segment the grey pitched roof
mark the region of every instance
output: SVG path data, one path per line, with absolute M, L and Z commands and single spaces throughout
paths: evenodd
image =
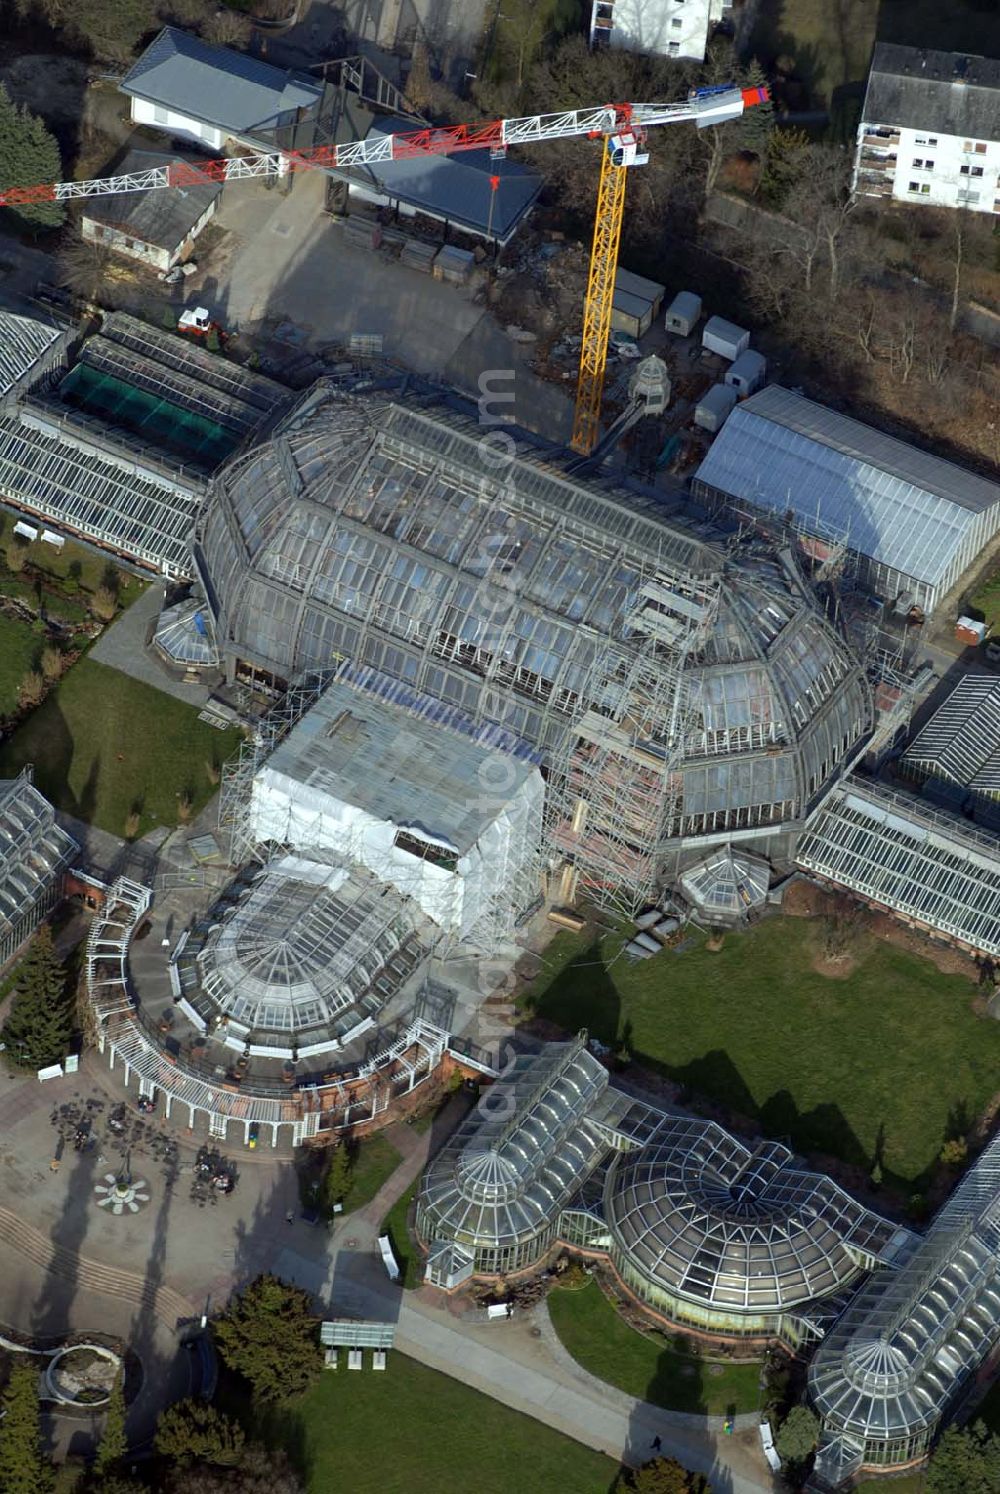
M 143 242 L 172 251 L 176 249 L 222 190 L 221 183 L 208 183 L 204 186 L 174 188 L 96 197 L 87 201 L 83 215 L 92 221 L 122 229 Z M 117 174 L 127 174 L 176 163 L 179 158 L 171 155 L 131 149 L 115 169 Z
M 488 231 L 502 241 L 508 238 L 541 191 L 541 180 L 520 162 L 492 160 L 487 150 L 465 152 L 452 156 L 432 156 L 385 162 L 344 175 L 374 186 L 378 190 L 420 210 L 483 234 Z M 413 120 L 385 117 L 374 120 L 370 134 L 405 132 L 416 128 Z M 501 178 L 490 220 L 491 175 Z
M 914 739 L 904 755 L 903 762 L 976 791 L 993 794 L 1000 792 L 1000 683 L 994 675 L 966 675 L 959 681 L 946 699 Z
M 157 36 L 119 85 L 122 92 L 163 106 L 188 117 L 239 135 L 256 136 L 293 121 L 298 110 L 316 106 L 322 95 L 322 84 L 304 74 L 284 70 L 224 47 L 216 46 L 169 26 Z
M 894 437 L 776 385 L 771 385 L 744 402 L 741 408 L 768 419 L 909 484 L 921 488 L 972 512 L 983 512 L 1000 501 L 1000 486 L 944 459 L 918 449 Z
M 896 126 L 984 140 L 1000 141 L 1000 60 L 940 51 L 931 51 L 881 42 L 875 49 L 862 117 L 866 123 Z

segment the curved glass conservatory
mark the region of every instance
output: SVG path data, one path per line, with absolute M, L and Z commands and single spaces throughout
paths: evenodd
M 434 933 L 413 902 L 362 871 L 315 857 L 283 855 L 236 881 L 213 921 L 194 927 L 178 961 L 178 977 L 188 1014 L 205 1031 L 212 1029 L 226 1045 L 277 1058 L 304 1058 L 339 1049 L 373 1027 L 375 1018 L 426 958 Z
M 481 723 L 494 723 L 541 753 L 549 778 L 547 817 L 550 844 L 570 860 L 593 892 L 628 885 L 635 906 L 650 895 L 673 851 L 692 836 L 760 828 L 765 839 L 798 822 L 872 725 L 872 703 L 864 674 L 842 638 L 826 622 L 791 555 L 758 540 L 741 545 L 738 555 L 685 531 L 645 490 L 567 477 L 515 433 L 504 432 L 511 459 L 486 451 L 481 424 L 455 407 L 403 398 L 399 391 L 361 394 L 319 383 L 267 441 L 219 470 L 194 550 L 228 673 L 283 686 L 301 673 L 349 665 L 379 671 L 411 694 Z
M 959 1398 L 971 1375 L 1000 1343 L 1000 1137 L 986 1149 L 935 1218 L 930 1228 L 899 1272 L 874 1274 L 819 1348 L 809 1370 L 809 1395 L 824 1425 L 815 1469 L 834 1488 L 865 1467 L 898 1467 L 925 1457 L 944 1417 Z
M 609 1258 L 619 1277 L 636 1297 L 672 1320 L 717 1335 L 779 1336 L 792 1345 L 820 1335 L 848 1289 L 873 1265 L 890 1261 L 906 1233 L 857 1203 L 829 1178 L 795 1168 L 787 1148 L 763 1141 L 752 1151 L 713 1122 L 670 1115 L 613 1087 L 581 1037 L 571 1044 L 549 1043 L 538 1056 L 522 1055 L 429 1166 L 418 1198 L 417 1231 L 430 1251 L 429 1281 L 448 1288 L 471 1274 L 499 1275 L 534 1266 L 556 1241 Z
M 640 1151 L 626 1153 L 615 1160 L 606 1185 L 604 1210 L 610 1229 L 610 1256 L 620 1276 L 641 1299 L 673 1320 L 721 1333 L 754 1336 L 777 1334 L 791 1343 L 808 1336 L 808 1326 L 796 1323 L 795 1317 L 840 1292 L 876 1262 L 893 1233 L 893 1227 L 855 1201 L 828 1177 L 796 1169 L 789 1149 L 774 1142 L 760 1142 L 753 1151 L 713 1122 L 668 1118 Z
M 428 1168 L 419 1191 L 416 1230 L 424 1241 L 446 1240 L 465 1250 L 476 1273 L 499 1275 L 526 1269 L 539 1260 L 554 1242 L 562 1208 L 592 1173 L 606 1150 L 606 1142 L 586 1117 L 607 1086 L 607 1072 L 579 1041 L 573 1044 L 548 1044 L 539 1056 L 520 1055 L 503 1080 L 491 1089 Z

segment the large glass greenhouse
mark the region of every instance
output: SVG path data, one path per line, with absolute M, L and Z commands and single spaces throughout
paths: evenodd
M 280 855 L 261 869 L 250 869 L 203 921 L 191 930 L 177 964 L 185 1014 L 202 1033 L 212 1030 L 226 1046 L 273 1058 L 302 1059 L 339 1050 L 369 1032 L 390 1002 L 424 966 L 435 933 L 414 903 L 362 872 L 310 855 Z
M 716 1124 L 695 1119 L 666 1118 L 641 1150 L 620 1155 L 611 1165 L 603 1208 L 610 1228 L 610 1256 L 621 1278 L 644 1301 L 675 1321 L 729 1335 L 778 1336 L 793 1344 L 817 1335 L 825 1305 L 889 1253 L 897 1229 L 855 1201 L 830 1178 L 795 1168 L 790 1150 L 775 1142 L 761 1142 L 752 1150 Z
M 742 545 L 738 558 L 665 518 L 659 502 L 646 491 L 567 477 L 517 433 L 506 431 L 502 462 L 475 420 L 456 405 L 404 399 L 398 389 L 361 394 L 322 384 L 312 390 L 270 439 L 217 473 L 196 544 L 196 560 L 216 621 L 228 674 L 282 686 L 301 673 L 343 665 L 373 669 L 478 724 L 495 723 L 541 754 L 549 774 L 547 818 L 551 847 L 575 867 L 583 888 L 636 905 L 649 896 L 684 838 L 758 830 L 770 844 L 814 803 L 873 722 L 869 686 L 842 638 L 827 624 L 792 559 L 762 544 Z
M 493 1087 L 428 1167 L 419 1192 L 416 1228 L 425 1242 L 446 1241 L 465 1249 L 475 1272 L 494 1276 L 527 1269 L 543 1256 L 555 1239 L 561 1209 L 592 1173 L 607 1149 L 607 1143 L 588 1118 L 607 1087 L 607 1072 L 579 1040 L 572 1044 L 547 1044 L 538 1056 L 520 1055 L 502 1081 Z
M 574 1044 L 548 1044 L 537 1056 L 522 1056 L 430 1165 L 418 1196 L 417 1231 L 429 1250 L 429 1279 L 442 1287 L 457 1284 L 470 1273 L 491 1276 L 524 1270 L 539 1262 L 556 1241 L 605 1257 L 633 1295 L 669 1320 L 723 1337 L 778 1337 L 793 1345 L 819 1337 L 865 1271 L 891 1262 L 912 1237 L 855 1201 L 829 1178 L 799 1169 L 786 1147 L 765 1141 L 752 1150 L 711 1121 L 670 1115 L 609 1085 L 607 1072 L 579 1038 Z

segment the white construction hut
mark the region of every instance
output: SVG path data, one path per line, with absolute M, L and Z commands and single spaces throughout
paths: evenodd
M 616 274 L 611 327 L 637 338 L 648 331 L 655 317 L 659 315 L 665 293 L 664 286 L 619 267 Z
M 726 371 L 724 377 L 725 384 L 733 387 L 741 398 L 748 396 L 764 386 L 767 369 L 766 360 L 762 354 L 748 347 L 737 357 Z
M 694 424 L 714 434 L 720 430 L 737 402 L 737 391 L 727 384 L 717 383 L 711 387 L 699 401 L 694 411 Z
M 665 330 L 683 336 L 690 335 L 694 330 L 702 314 L 702 299 L 695 293 L 681 290 L 674 297 L 665 314 Z
M 750 332 L 718 316 L 713 316 L 706 322 L 702 335 L 702 347 L 727 359 L 733 361 L 748 348 L 750 337 Z

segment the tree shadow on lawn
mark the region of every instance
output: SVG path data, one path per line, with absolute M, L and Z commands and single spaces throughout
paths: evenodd
M 3 772 L 5 776 L 14 776 L 28 763 L 32 763 L 35 787 L 58 809 L 88 823 L 92 820 L 96 808 L 102 771 L 101 754 L 97 752 L 91 761 L 86 779 L 77 796 L 69 784 L 77 751 L 77 743 L 59 705 L 57 695 L 53 692 L 25 721 L 4 745 Z
M 764 1100 L 757 1100 L 729 1053 L 720 1046 L 678 1066 L 637 1049 L 632 1056 L 641 1068 L 677 1087 L 678 1103 L 709 1115 L 738 1132 L 784 1141 L 796 1152 L 818 1159 L 815 1165 L 822 1171 L 835 1162 L 845 1186 L 865 1191 L 875 1185 L 905 1198 L 929 1188 L 937 1168 L 933 1157 L 917 1175 L 905 1176 L 885 1168 L 886 1122 L 882 1117 L 872 1145 L 862 1142 L 838 1104 L 828 1101 L 802 1111 L 788 1089 L 783 1087 Z M 547 983 L 545 967 L 519 1001 L 523 1011 L 532 1015 L 526 1026 L 545 1039 L 585 1029 L 614 1052 L 631 1049 L 630 1029 L 615 982 L 615 966 L 624 956 L 607 957 L 608 944 L 594 938 L 584 949 L 553 972 Z M 970 1123 L 968 1106 L 958 1098 L 953 1105 L 942 1141 L 967 1134 Z

